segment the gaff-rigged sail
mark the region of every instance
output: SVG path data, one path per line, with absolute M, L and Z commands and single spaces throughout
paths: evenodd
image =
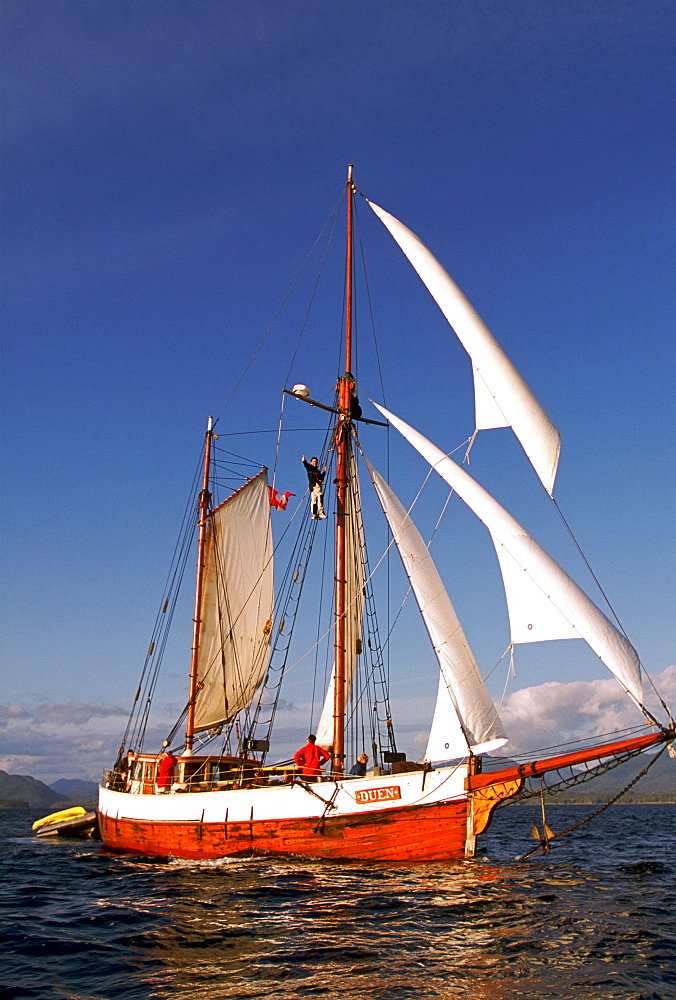
M 471 358 L 474 378 L 476 429 L 484 429 L 511 426 L 541 481 L 549 493 L 553 492 L 560 450 L 560 437 L 558 431 L 529 387 L 462 292 L 445 270 L 419 238 L 394 217 L 372 202 L 367 202 L 392 235 L 424 283 Z
M 361 646 L 363 621 L 365 577 L 364 570 L 364 535 L 359 484 L 354 450 L 349 446 L 347 461 L 348 468 L 345 521 L 345 560 L 346 592 L 345 637 L 345 703 L 349 701 Z M 327 746 L 333 744 L 335 691 L 335 670 L 334 666 L 316 733 L 318 745 Z
M 488 492 L 438 448 L 413 428 L 376 403 L 379 410 L 455 491 L 489 529 L 499 556 L 507 598 L 513 642 L 536 641 L 563 638 L 583 638 L 616 677 L 638 706 L 642 708 L 642 687 L 639 661 L 634 648 L 568 575 Z
M 426 760 L 439 761 L 466 756 L 470 750 L 475 753 L 488 752 L 504 744 L 507 739 L 496 708 L 485 686 L 462 628 L 427 547 L 411 518 L 390 487 L 371 464 L 365 462 L 391 530 L 438 660 L 441 673 L 436 707 L 426 753 Z
M 273 605 L 273 573 L 270 507 L 267 474 L 264 470 L 212 511 L 208 517 L 197 675 L 197 692 L 195 702 L 195 731 L 204 730 L 229 721 L 251 701 L 265 674 L 268 659 Z

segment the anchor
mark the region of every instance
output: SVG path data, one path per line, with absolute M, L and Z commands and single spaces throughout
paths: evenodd
M 550 841 L 555 839 L 556 835 L 549 826 L 546 820 L 546 815 L 544 793 L 544 784 L 542 776 L 540 776 L 540 797 L 542 820 L 542 834 L 535 822 L 533 822 L 530 835 L 531 838 L 537 840 L 540 844 L 543 853 L 550 853 L 551 850 Z

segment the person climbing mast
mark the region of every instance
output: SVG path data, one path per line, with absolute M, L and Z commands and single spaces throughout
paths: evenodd
M 312 457 L 309 464 L 305 459 L 305 455 L 301 455 L 301 460 L 307 472 L 309 488 L 310 487 L 312 515 L 313 519 L 322 519 L 327 517 L 324 511 L 323 504 L 323 491 L 324 475 L 327 470 L 326 466 L 323 467 L 323 471 L 318 468 L 318 457 Z

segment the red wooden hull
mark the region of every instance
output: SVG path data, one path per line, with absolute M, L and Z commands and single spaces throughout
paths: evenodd
M 99 818 L 102 839 L 109 848 L 130 852 L 195 859 L 214 859 L 231 856 L 272 855 L 291 855 L 330 859 L 402 861 L 441 861 L 465 858 L 468 800 L 378 811 L 362 815 L 352 814 L 319 820 L 315 817 L 220 823 L 188 822 L 160 822 L 111 817 L 101 814 Z

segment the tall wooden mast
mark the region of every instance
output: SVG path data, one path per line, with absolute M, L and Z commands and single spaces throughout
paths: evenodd
M 209 489 L 210 458 L 213 437 L 212 418 L 209 416 L 205 442 L 202 487 L 198 502 L 198 546 L 192 642 L 192 649 L 188 705 L 186 724 L 185 754 L 192 753 L 194 737 L 195 701 L 198 690 L 198 664 L 204 578 L 207 527 L 207 518 L 211 501 Z
M 340 414 L 336 428 L 337 471 L 336 476 L 335 599 L 334 712 L 333 769 L 336 774 L 344 773 L 345 755 L 344 726 L 345 711 L 347 582 L 345 560 L 346 544 L 346 513 L 348 498 L 349 451 L 351 446 L 350 431 L 350 419 L 352 392 L 356 385 L 351 371 L 352 353 L 353 259 L 353 198 L 352 165 L 348 165 L 347 185 L 347 226 L 345 295 L 346 303 L 345 326 L 345 370 L 338 382 L 338 407 Z

